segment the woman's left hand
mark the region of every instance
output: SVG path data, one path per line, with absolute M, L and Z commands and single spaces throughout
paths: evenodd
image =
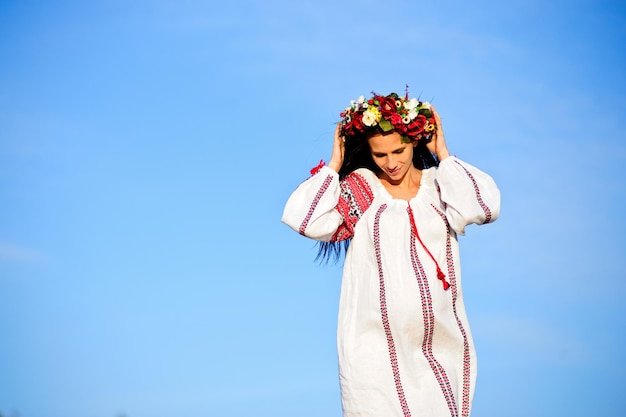
M 340 169 L 343 164 L 345 149 L 345 138 L 341 136 L 341 123 L 337 123 L 337 125 L 334 133 L 334 137 L 333 148 L 331 158 L 328 167 L 338 173 Z
M 427 147 L 431 152 L 435 154 L 440 161 L 450 156 L 450 152 L 448 151 L 442 126 L 441 120 L 435 108 L 431 104 L 431 109 L 433 112 L 434 117 L 436 122 L 437 128 L 430 141 L 427 145 Z

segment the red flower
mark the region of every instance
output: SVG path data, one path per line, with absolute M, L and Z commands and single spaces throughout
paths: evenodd
M 394 126 L 396 131 L 404 136 L 409 136 L 410 134 L 410 133 L 406 124 L 403 123 L 399 125 Z
M 352 123 L 347 123 L 342 126 L 341 135 L 344 136 L 350 136 L 354 134 L 353 129 Z
M 408 125 L 406 125 L 408 135 L 414 137 L 421 133 L 424 129 L 425 124 L 427 120 L 425 116 L 423 115 L 417 115 L 415 119 L 411 121 Z
M 393 125 L 394 125 L 394 129 L 397 126 L 404 126 L 403 121 L 402 123 L 402 118 L 399 114 L 394 112 L 395 113 L 391 114 L 390 120 Z
M 381 113 L 384 118 L 389 119 L 393 115 L 397 115 L 396 108 L 395 99 L 391 97 L 378 97 L 379 104 L 379 108 Z
M 351 123 L 356 130 L 362 133 L 365 129 L 365 125 L 363 124 L 362 117 L 362 112 L 355 112 L 352 117 L 352 123 Z

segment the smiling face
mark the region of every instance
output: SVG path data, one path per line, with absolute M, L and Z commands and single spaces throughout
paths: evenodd
M 375 163 L 380 169 L 382 178 L 393 184 L 398 184 L 402 181 L 413 166 L 413 149 L 417 142 L 402 143 L 402 137 L 398 132 L 393 132 L 385 135 L 379 134 L 371 137 L 368 141 L 372 158 Z

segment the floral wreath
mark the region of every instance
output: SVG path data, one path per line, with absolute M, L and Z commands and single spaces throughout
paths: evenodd
M 366 100 L 364 96 L 359 97 L 356 101 L 352 100 L 350 106 L 340 113 L 341 119 L 341 135 L 347 139 L 365 133 L 388 133 L 394 130 L 402 136 L 402 142 L 406 143 L 416 140 L 429 140 L 435 132 L 437 128 L 433 112 L 429 103 L 420 101 L 414 98 L 409 99 L 408 90 L 404 98 L 395 93 L 384 96 L 372 92 L 372 97 Z

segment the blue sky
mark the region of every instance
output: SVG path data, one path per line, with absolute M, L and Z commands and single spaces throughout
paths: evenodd
M 283 204 L 311 167 L 329 157 L 334 123 L 349 101 L 370 92 L 402 92 L 408 83 L 411 94 L 433 102 L 442 116 L 449 149 L 458 156 L 492 174 L 502 190 L 502 217 L 491 226 L 469 228 L 461 241 L 466 302 L 478 353 L 479 372 L 473 417 L 623 417 L 626 329 L 624 220 L 626 148 L 626 7 L 618 1 L 447 1 L 433 2 L 397 1 L 390 7 L 374 1 L 339 3 L 330 0 L 294 2 L 284 0 L 211 2 L 138 0 L 134 1 L 0 1 L 0 295 L 0 413 L 6 416 L 35 417 L 292 417 L 341 416 L 334 340 L 341 266 L 314 264 L 315 245 L 280 223 Z

